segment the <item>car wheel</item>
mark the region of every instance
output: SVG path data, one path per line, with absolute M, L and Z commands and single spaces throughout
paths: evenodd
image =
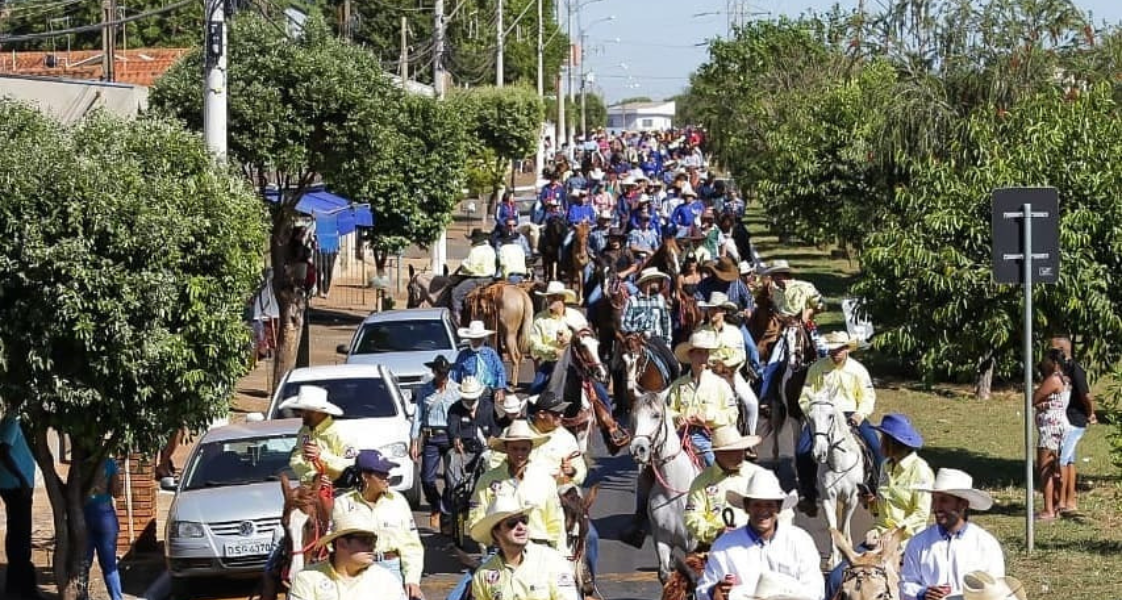
M 415 510 L 419 509 L 422 497 L 422 491 L 420 473 L 420 467 L 415 465 L 413 471 L 413 482 L 411 488 L 405 491 L 404 495 L 411 508 Z
M 193 592 L 196 586 L 193 580 L 189 578 L 175 577 L 171 577 L 171 600 L 189 600 L 194 597 Z

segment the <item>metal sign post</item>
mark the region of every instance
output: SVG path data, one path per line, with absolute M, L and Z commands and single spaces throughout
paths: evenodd
M 1033 262 L 1032 243 L 1032 205 L 1026 202 L 1022 207 L 1023 245 L 1023 278 L 1024 300 L 1023 346 L 1024 358 L 1024 427 L 1026 499 L 1026 552 L 1031 553 L 1034 548 L 1034 505 L 1033 438 L 1032 426 L 1034 421 L 1032 400 L 1033 392 L 1033 346 L 1032 342 L 1033 322 L 1032 266 Z

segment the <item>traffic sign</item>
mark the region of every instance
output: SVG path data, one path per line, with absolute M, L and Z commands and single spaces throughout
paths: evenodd
M 993 274 L 995 283 L 1024 284 L 1024 237 L 1023 208 L 1025 204 L 1031 205 L 1031 263 L 1032 283 L 1057 283 L 1059 275 L 1059 200 L 1056 188 L 1004 188 L 994 190 L 992 206 L 993 260 Z

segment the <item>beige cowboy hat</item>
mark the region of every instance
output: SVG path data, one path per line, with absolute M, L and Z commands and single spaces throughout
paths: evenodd
M 734 426 L 722 426 L 713 431 L 711 439 L 712 449 L 714 452 L 721 451 L 746 450 L 759 444 L 763 440 L 758 436 L 752 435 L 742 436 Z
M 740 275 L 748 275 L 754 273 L 756 269 L 752 264 L 747 261 L 741 261 L 738 265 Z
M 520 397 L 516 394 L 512 393 L 505 393 L 501 402 L 496 404 L 503 415 L 520 414 L 527 404 L 527 396 Z
M 322 387 L 306 385 L 300 386 L 297 395 L 283 400 L 279 407 L 280 410 L 298 410 L 323 413 L 333 416 L 343 416 L 343 410 L 338 406 L 328 401 L 328 391 Z
M 720 308 L 722 309 L 735 310 L 738 308 L 736 304 L 730 301 L 726 293 L 717 291 L 711 293 L 708 301 L 701 301 L 697 303 L 697 307 L 704 309 Z
M 609 209 L 604 209 L 599 212 L 597 216 L 597 220 L 606 220 L 610 221 L 614 220 L 614 213 Z
M 564 296 L 566 304 L 577 304 L 577 297 L 574 291 L 567 289 L 561 281 L 550 281 L 547 285 L 545 290 L 541 292 L 534 292 L 539 296 L 547 298 L 554 296 Z
M 522 419 L 516 419 L 503 432 L 501 436 L 491 439 L 488 444 L 491 449 L 499 451 L 505 451 L 505 443 L 513 441 L 530 441 L 535 448 L 545 443 L 549 438 L 534 431 L 526 420 Z
M 689 352 L 694 349 L 716 350 L 719 347 L 716 336 L 710 331 L 706 330 L 699 330 L 692 333 L 690 337 L 687 341 L 679 343 L 674 350 L 675 355 L 679 362 L 684 363 L 690 363 Z
M 826 333 L 823 337 L 823 342 L 827 350 L 831 351 L 843 348 L 848 348 L 853 349 L 856 345 L 856 340 L 852 339 L 848 332 L 844 331 L 833 331 Z
M 604 173 L 601 169 L 597 167 L 590 171 L 588 177 L 593 180 L 598 181 L 604 179 Z
M 713 261 L 708 262 L 702 267 L 711 270 L 716 277 L 722 281 L 731 282 L 738 280 L 740 276 L 739 268 L 736 261 L 726 256 Z
M 1024 585 L 1017 579 L 1012 577 L 995 577 L 985 571 L 973 571 L 963 576 L 963 591 L 962 596 L 963 600 L 1008 600 L 1012 599 L 1027 600 L 1027 596 Z
M 787 260 L 782 259 L 778 259 L 773 261 L 764 271 L 765 276 L 778 273 L 791 273 L 792 269 Z
M 792 576 L 781 573 L 769 571 L 765 571 L 760 574 L 754 593 L 747 593 L 747 586 L 738 586 L 733 588 L 729 595 L 729 600 L 812 600 L 800 594 L 802 587 L 799 581 Z
M 511 494 L 497 494 L 488 506 L 485 515 L 470 527 L 470 534 L 473 539 L 481 544 L 490 545 L 494 542 L 492 538 L 492 531 L 496 525 L 513 516 L 526 515 L 532 508 L 521 504 L 517 497 Z
M 333 530 L 319 539 L 316 543 L 317 547 L 322 548 L 337 538 L 349 534 L 359 533 L 372 534 L 379 537 L 385 532 L 378 527 L 372 513 L 367 510 L 350 510 L 346 511 L 334 511 L 333 518 Z
M 486 389 L 484 385 L 474 376 L 465 376 L 461 382 L 459 388 L 460 398 L 466 400 L 474 400 L 480 398 Z
M 793 508 L 798 502 L 797 492 L 788 493 L 784 492 L 775 474 L 769 470 L 762 470 L 755 473 L 749 480 L 743 493 L 732 490 L 726 491 L 726 501 L 733 506 L 743 507 L 748 499 L 777 501 L 781 503 L 781 511 Z
M 973 488 L 973 478 L 964 471 L 948 468 L 940 468 L 936 475 L 934 485 L 930 487 L 919 487 L 914 489 L 919 491 L 944 493 L 968 501 L 971 510 L 985 511 L 992 507 L 993 499 L 987 492 Z
M 651 268 L 646 268 L 641 271 L 635 285 L 641 285 L 648 281 L 656 279 L 669 280 L 669 276 L 661 272 L 655 267 L 649 267 Z
M 465 328 L 458 328 L 457 333 L 460 338 L 467 339 L 480 339 L 494 334 L 493 330 L 486 329 L 482 320 L 474 320 L 469 323 L 469 327 Z

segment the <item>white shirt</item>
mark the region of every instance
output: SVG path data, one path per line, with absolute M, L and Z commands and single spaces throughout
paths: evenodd
M 1001 546 L 993 536 L 978 526 L 968 522 L 965 527 L 953 536 L 947 536 L 938 525 L 932 525 L 912 538 L 906 547 L 899 589 L 903 600 L 916 600 L 922 597 L 925 589 L 932 586 L 947 585 L 951 587 L 950 595 L 961 595 L 963 591 L 963 575 L 978 570 L 985 571 L 996 578 L 1005 577 L 1005 565 Z
M 734 574 L 741 582 L 732 589 L 754 595 L 762 572 L 777 572 L 793 577 L 801 583 L 798 595 L 814 600 L 823 600 L 825 593 L 823 577 L 819 567 L 821 558 L 814 541 L 806 531 L 794 525 L 779 524 L 770 542 L 760 539 L 746 526 L 721 535 L 712 545 L 705 571 L 698 582 L 696 596 L 700 598 L 711 598 L 712 588 L 728 574 Z

